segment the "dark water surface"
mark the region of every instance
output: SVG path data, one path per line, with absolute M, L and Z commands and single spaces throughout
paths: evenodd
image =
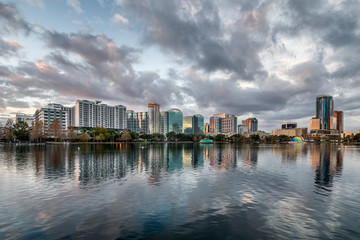
M 360 239 L 360 146 L 349 146 L 333 144 L 239 145 L 223 144 L 208 145 L 180 144 L 123 144 L 119 145 L 67 145 L 34 147 L 10 147 L 0 146 L 0 239 L 206 239 Z

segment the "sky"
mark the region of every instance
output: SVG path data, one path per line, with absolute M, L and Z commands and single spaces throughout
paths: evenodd
M 58 103 L 68 106 L 74 105 L 77 99 L 100 100 L 109 105 L 121 104 L 134 111 L 146 111 L 148 102 L 159 102 L 162 111 L 178 107 L 185 115 L 203 114 L 206 123 L 212 114 L 224 112 L 238 115 L 238 122 L 249 117 L 256 117 L 259 121 L 259 129 L 269 132 L 273 129 L 280 128 L 282 122 L 296 121 L 299 127 L 309 127 L 311 118 L 315 116 L 315 97 L 322 94 L 334 96 L 335 110 L 344 110 L 345 130 L 360 130 L 360 27 L 359 22 L 360 2 L 356 0 L 268 0 L 104 0 L 20 0 L 0 1 L 0 121 L 4 121 L 18 113 L 34 113 L 36 109 L 51 103 Z

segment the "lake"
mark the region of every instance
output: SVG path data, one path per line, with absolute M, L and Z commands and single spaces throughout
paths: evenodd
M 175 143 L 159 144 L 136 143 L 111 145 L 57 145 L 35 146 L 0 146 L 0 239 L 319 239 L 360 239 L 360 146 L 355 145 L 299 143 L 295 144 L 259 145 L 213 144 L 208 145 Z

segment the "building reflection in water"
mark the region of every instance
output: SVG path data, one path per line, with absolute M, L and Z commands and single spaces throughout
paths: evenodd
M 50 145 L 39 147 L 28 148 L 23 151 L 17 151 L 15 156 L 16 166 L 20 168 L 24 164 L 29 164 L 29 162 L 21 163 L 22 159 L 27 159 L 23 155 L 28 154 L 31 160 L 31 164 L 35 174 L 48 179 L 67 178 L 73 180 L 75 185 L 86 186 L 88 183 L 95 184 L 112 179 L 119 180 L 129 175 L 140 175 L 145 174 L 146 181 L 151 184 L 157 184 L 165 174 L 172 174 L 181 171 L 185 168 L 190 168 L 201 171 L 205 165 L 222 172 L 228 171 L 237 167 L 237 158 L 242 159 L 242 163 L 248 166 L 253 167 L 257 164 L 259 147 L 254 146 L 243 146 L 237 147 L 230 144 L 212 144 L 208 145 L 200 144 L 124 144 L 104 145 Z
M 256 167 L 258 160 L 258 156 L 259 146 L 255 145 L 246 145 L 241 148 L 239 153 L 241 154 L 242 162 L 245 167 L 253 168 Z
M 306 160 L 307 152 L 308 154 L 308 149 L 304 143 L 292 143 L 290 144 L 281 144 L 272 148 L 272 152 L 277 155 L 281 156 L 281 162 L 287 164 L 294 164 L 296 163 L 298 159 L 302 159 Z
M 315 183 L 317 187 L 332 187 L 333 180 L 335 176 L 340 177 L 342 172 L 343 164 L 343 151 L 340 145 L 321 144 L 319 145 L 310 145 L 310 163 L 312 168 L 315 169 Z

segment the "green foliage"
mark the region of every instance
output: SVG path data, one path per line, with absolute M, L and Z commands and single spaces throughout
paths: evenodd
M 358 133 L 354 136 L 353 141 L 359 142 L 360 140 L 360 133 Z
M 283 135 L 277 136 L 279 137 L 279 141 L 282 142 L 287 142 L 291 140 L 291 138 L 289 136 L 285 135 L 281 134 Z
M 14 125 L 13 128 L 13 133 L 15 136 L 17 140 L 22 141 L 28 141 L 30 137 L 30 129 L 27 123 L 22 121 L 20 121 Z
M 215 141 L 225 141 L 226 137 L 224 134 L 217 134 L 214 138 Z
M 250 135 L 250 140 L 254 142 L 256 142 L 260 141 L 260 136 L 257 134 L 252 134 L 254 135 Z
M 94 128 L 90 131 L 90 135 L 94 138 L 96 139 L 94 140 L 101 141 L 110 140 L 111 135 L 107 129 L 103 127 L 96 127 Z

